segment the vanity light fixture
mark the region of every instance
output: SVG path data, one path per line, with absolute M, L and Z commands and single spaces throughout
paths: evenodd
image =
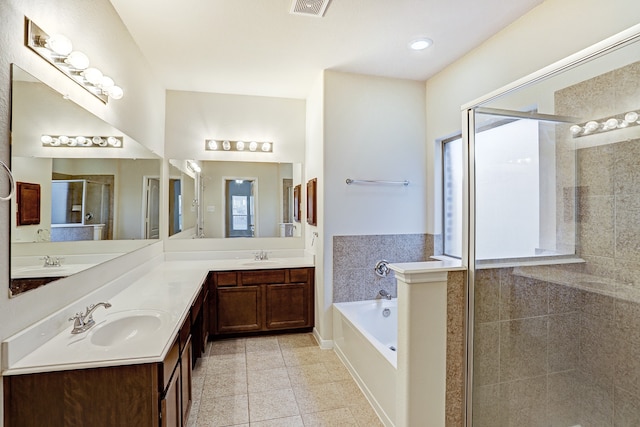
M 78 136 L 56 135 L 42 135 L 40 139 L 41 139 L 42 146 L 49 147 L 91 147 L 122 148 L 123 144 L 123 137 L 117 136 Z
M 191 160 L 188 160 L 187 162 L 187 166 L 192 172 L 196 173 L 200 173 L 201 171 L 201 169 L 199 165 L 195 162 Z
M 247 151 L 255 153 L 273 153 L 273 142 L 266 142 L 252 141 L 248 143 L 243 141 L 216 140 L 208 139 L 205 142 L 205 151 L 220 151 L 243 152 Z
M 82 52 L 73 50 L 73 44 L 66 36 L 59 34 L 49 35 L 45 32 L 32 21 L 26 18 L 26 45 L 44 59 L 106 104 L 109 98 L 120 99 L 125 95 L 123 89 L 115 84 L 113 79 L 105 75 L 95 67 L 90 67 L 90 61 L 87 55 Z
M 569 131 L 574 138 L 584 137 L 585 136 L 607 132 L 614 130 L 640 125 L 640 115 L 635 111 L 631 111 L 629 112 L 620 114 L 607 118 L 596 120 L 591 120 L 581 124 L 575 124 L 569 127 Z

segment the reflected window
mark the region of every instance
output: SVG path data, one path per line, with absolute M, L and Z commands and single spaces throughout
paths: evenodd
M 244 179 L 227 179 L 225 183 L 227 211 L 226 232 L 226 237 L 255 237 L 254 211 L 254 180 Z

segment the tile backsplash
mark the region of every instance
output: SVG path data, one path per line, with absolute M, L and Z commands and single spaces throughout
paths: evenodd
M 392 235 L 369 235 L 333 236 L 333 302 L 345 302 L 375 299 L 379 291 L 383 289 L 395 297 L 397 295 L 395 278 L 392 271 L 387 277 L 378 277 L 373 270 L 377 262 L 381 260 L 386 260 L 392 263 L 426 261 L 434 254 L 434 236 L 429 234 L 396 234 Z

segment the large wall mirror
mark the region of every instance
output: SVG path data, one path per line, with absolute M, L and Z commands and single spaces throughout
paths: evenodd
M 169 209 L 170 237 L 175 238 L 271 238 L 275 237 L 290 238 L 301 237 L 302 226 L 297 217 L 299 199 L 294 196 L 294 188 L 301 184 L 302 164 L 259 162 L 218 161 L 200 161 L 170 160 L 169 195 Z
M 12 115 L 11 130 L 12 170 L 17 182 L 25 184 L 25 188 L 38 189 L 12 201 L 11 230 L 11 269 L 10 292 L 14 295 L 81 271 L 148 244 L 159 238 L 159 185 L 161 161 L 157 156 L 134 140 L 61 95 L 17 66 L 12 65 Z M 39 215 L 31 214 L 27 222 L 20 221 L 20 212 L 32 212 L 39 203 Z

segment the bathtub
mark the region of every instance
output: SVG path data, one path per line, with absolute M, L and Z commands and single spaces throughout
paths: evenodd
M 345 364 L 386 426 L 394 426 L 396 411 L 397 328 L 398 323 L 397 310 L 397 299 L 337 303 L 333 303 L 333 330 L 334 348 L 337 354 Z

